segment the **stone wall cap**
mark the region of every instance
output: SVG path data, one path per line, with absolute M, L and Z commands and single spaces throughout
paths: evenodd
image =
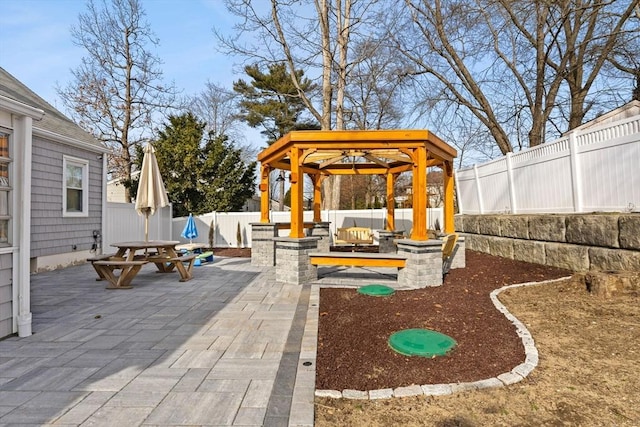
M 421 247 L 440 246 L 442 245 L 442 241 L 440 240 L 433 239 L 421 241 L 408 239 L 398 239 L 393 241 L 398 245 L 407 246 Z

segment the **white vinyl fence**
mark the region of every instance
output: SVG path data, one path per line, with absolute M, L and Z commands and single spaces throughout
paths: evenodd
M 103 252 L 107 253 L 115 250 L 110 245 L 116 242 L 135 241 L 145 240 L 145 221 L 144 216 L 140 216 L 135 209 L 135 203 L 117 203 L 107 202 L 106 207 L 105 230 L 103 230 L 102 243 Z M 156 211 L 155 214 L 149 217 L 148 234 L 150 240 L 172 240 L 172 206 L 167 206 Z
M 251 223 L 260 222 L 260 212 L 236 212 L 222 213 L 215 212 L 194 217 L 199 234 L 198 238 L 192 240 L 195 242 L 209 244 L 209 234 L 212 224 L 214 232 L 213 239 L 214 247 L 251 247 Z M 374 232 L 374 237 L 377 241 L 375 230 L 384 229 L 386 214 L 386 209 L 372 209 L 368 210 L 322 210 L 321 215 L 321 220 L 330 222 L 330 230 L 332 237 L 336 232 L 337 228 L 355 226 L 370 227 Z M 407 234 L 412 227 L 412 209 L 395 209 L 395 222 L 396 230 L 404 230 Z M 440 226 L 443 227 L 443 212 L 441 208 L 427 209 L 428 227 L 433 229 L 437 220 Z M 180 235 L 186 223 L 187 217 L 173 219 L 173 231 L 172 240 L 186 241 Z M 271 212 L 271 221 L 275 223 L 290 223 L 290 212 Z M 304 222 L 313 222 L 313 211 L 305 211 L 304 216 Z M 280 236 L 288 236 L 288 230 L 280 230 Z
M 552 213 L 610 211 L 622 212 L 640 211 L 640 114 L 630 118 L 591 128 L 573 131 L 567 136 L 550 143 L 516 153 L 510 153 L 504 157 L 479 166 L 460 170 L 455 173 L 459 213 L 466 214 L 511 213 Z
M 251 223 L 260 222 L 260 212 L 235 212 L 223 213 L 214 212 L 194 217 L 199 235 L 193 242 L 209 244 L 209 233 L 213 224 L 213 239 L 214 247 L 251 247 Z M 109 252 L 111 243 L 123 241 L 144 240 L 144 217 L 138 215 L 133 204 L 121 203 L 107 203 L 106 228 L 103 232 L 103 252 Z M 337 228 L 354 226 L 371 227 L 377 240 L 376 230 L 385 229 L 386 209 L 371 209 L 369 210 L 325 210 L 321 212 L 321 220 L 330 222 L 331 236 L 335 235 Z M 189 242 L 180 236 L 185 225 L 187 217 L 171 219 L 171 206 L 158 210 L 149 220 L 149 240 L 175 240 L 183 242 Z M 396 230 L 402 230 L 408 233 L 412 227 L 412 209 L 395 209 L 395 222 Z M 443 224 L 443 212 L 441 208 L 427 209 L 427 220 L 428 228 L 434 229 L 437 221 L 442 228 Z M 290 223 L 290 212 L 271 212 L 271 222 Z M 304 212 L 304 221 L 311 222 L 313 218 L 313 211 Z M 288 230 L 279 230 L 282 237 L 288 235 Z

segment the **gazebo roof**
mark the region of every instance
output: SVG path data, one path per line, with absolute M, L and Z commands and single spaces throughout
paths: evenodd
M 453 161 L 457 154 L 455 149 L 427 130 L 346 130 L 342 131 L 292 131 L 258 154 L 258 160 L 261 164 L 261 222 L 269 222 L 269 174 L 272 169 L 290 170 L 289 181 L 291 185 L 291 209 L 290 238 L 303 238 L 303 200 L 304 174 L 310 175 L 314 186 L 314 222 L 320 222 L 320 185 L 325 177 L 331 175 L 387 175 L 387 198 L 392 197 L 394 180 L 397 174 L 408 171 L 413 171 L 413 228 L 411 238 L 415 240 L 426 240 L 427 167 L 438 166 L 444 170 L 445 218 L 445 231 L 453 233 Z M 387 227 L 394 226 L 393 206 L 387 206 Z
M 411 154 L 412 150 L 419 147 L 425 147 L 427 151 L 427 166 L 441 165 L 447 161 L 452 161 L 457 155 L 456 150 L 427 130 L 366 130 L 350 131 L 292 131 L 261 152 L 257 157 L 260 162 L 273 168 L 291 170 L 290 152 L 293 147 L 301 149 L 300 166 L 304 173 L 329 175 L 378 174 L 396 173 L 411 170 L 414 164 Z

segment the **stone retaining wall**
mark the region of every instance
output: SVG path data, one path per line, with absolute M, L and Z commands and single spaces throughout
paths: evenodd
M 604 213 L 586 214 L 484 215 L 457 215 L 455 219 L 455 229 L 466 237 L 466 248 L 502 257 L 580 271 L 640 271 L 640 214 Z

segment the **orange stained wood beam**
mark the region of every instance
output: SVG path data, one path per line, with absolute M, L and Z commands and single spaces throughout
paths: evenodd
M 444 232 L 448 234 L 455 232 L 454 215 L 454 187 L 453 164 L 452 162 L 445 162 L 443 169 L 444 203 Z
M 313 222 L 321 222 L 321 210 L 322 198 L 321 185 L 326 177 L 325 175 L 315 174 L 311 176 L 314 188 L 313 203 Z
M 425 147 L 419 147 L 414 151 L 414 155 L 413 186 L 413 229 L 411 239 L 420 241 L 427 240 L 426 215 L 427 201 L 427 152 Z
M 259 186 L 260 192 L 260 203 L 261 215 L 260 222 L 265 223 L 271 222 L 269 216 L 270 208 L 269 181 L 269 176 L 271 168 L 266 165 L 261 165 L 261 178 Z
M 304 237 L 304 231 L 303 212 L 304 208 L 303 201 L 303 193 L 304 181 L 302 172 L 300 168 L 300 158 L 302 151 L 298 148 L 292 147 L 290 152 L 291 166 L 290 180 L 291 186 L 291 226 L 289 238 L 300 238 Z
M 338 256 L 322 255 L 310 255 L 309 260 L 312 265 L 323 265 L 346 266 L 377 267 L 392 267 L 403 268 L 406 264 L 406 259 L 394 258 L 383 259 L 377 258 L 366 258 L 366 256 L 354 258 L 347 258 Z
M 389 231 L 395 230 L 395 201 L 394 186 L 396 175 L 394 174 L 386 174 L 386 191 L 387 223 L 386 229 Z

